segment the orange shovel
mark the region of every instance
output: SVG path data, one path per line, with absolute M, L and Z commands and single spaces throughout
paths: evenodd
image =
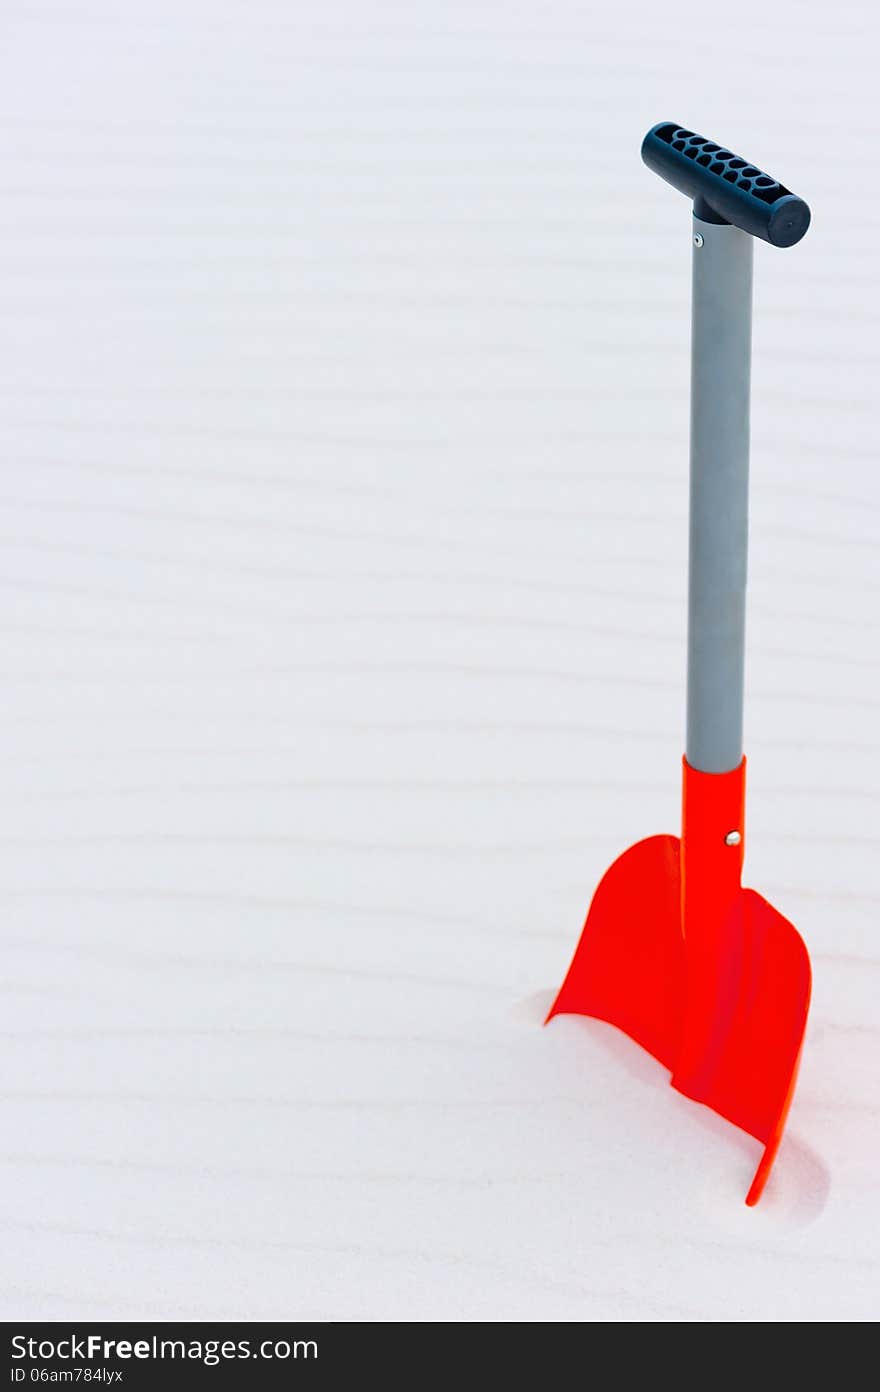
M 722 146 L 667 121 L 650 129 L 641 148 L 645 164 L 694 200 L 693 233 L 690 531 L 687 726 L 681 838 L 659 834 L 626 850 L 609 868 L 595 892 L 572 963 L 549 1015 L 579 1013 L 608 1021 L 623 1030 L 669 1069 L 674 1088 L 709 1107 L 762 1142 L 763 1152 L 745 1201 L 753 1206 L 763 1190 L 778 1148 L 794 1089 L 809 1005 L 812 972 L 806 947 L 794 926 L 755 891 L 743 887 L 745 762 L 742 741 L 753 237 L 783 248 L 797 243 L 809 227 L 809 207 L 780 184 Z

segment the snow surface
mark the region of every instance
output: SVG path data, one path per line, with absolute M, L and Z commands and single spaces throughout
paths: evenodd
M 12 8 L 3 21 L 3 701 L 1 1307 L 9 1317 L 691 1320 L 871 1319 L 880 1305 L 878 834 L 878 347 L 876 75 L 880 18 L 873 4 L 677 5 L 384 0 L 75 3 Z M 811 200 L 815 226 L 795 251 L 757 247 L 749 690 L 750 844 L 746 876 L 800 926 L 814 956 L 814 1008 L 789 1132 L 761 1207 L 742 1205 L 759 1146 L 670 1089 L 662 1069 L 609 1026 L 567 1018 L 539 1028 L 602 868 L 630 841 L 676 825 L 683 714 L 689 255 L 688 206 L 640 165 L 642 131 L 668 117 L 728 140 Z

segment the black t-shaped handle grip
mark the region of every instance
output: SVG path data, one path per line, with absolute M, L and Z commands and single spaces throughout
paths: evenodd
M 652 127 L 643 140 L 641 154 L 647 166 L 680 191 L 694 198 L 698 216 L 731 224 L 778 247 L 792 246 L 801 239 L 809 227 L 810 213 L 808 205 L 777 181 L 726 148 L 673 123 L 665 122 Z

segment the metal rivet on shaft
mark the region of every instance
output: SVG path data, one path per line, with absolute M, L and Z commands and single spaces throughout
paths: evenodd
M 726 835 L 724 839 L 727 846 L 738 846 L 741 842 L 741 833 L 737 830 L 731 830 Z
M 694 243 L 695 247 L 699 248 L 703 246 L 703 238 L 701 234 L 697 233 L 694 236 Z

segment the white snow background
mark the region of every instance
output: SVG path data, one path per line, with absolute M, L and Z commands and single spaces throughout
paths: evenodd
M 2 150 L 2 1024 L 0 1096 L 0 1305 L 6 1317 L 675 1320 L 871 1319 L 880 1307 L 880 1074 L 878 908 L 878 253 L 877 73 L 880 14 L 875 5 L 525 2 L 519 0 L 10 3 L 0 19 Z M 662 1068 L 608 1026 L 572 1018 L 539 1025 L 574 948 L 594 884 L 613 856 L 640 836 L 677 827 L 683 721 L 690 223 L 688 204 L 640 164 L 641 135 L 658 119 L 679 120 L 745 153 L 811 202 L 814 227 L 795 250 L 757 245 L 747 737 L 751 801 L 746 878 L 798 924 L 811 949 L 816 986 L 799 1090 L 770 1187 L 754 1212 L 742 1203 L 760 1146 L 669 1088 Z

